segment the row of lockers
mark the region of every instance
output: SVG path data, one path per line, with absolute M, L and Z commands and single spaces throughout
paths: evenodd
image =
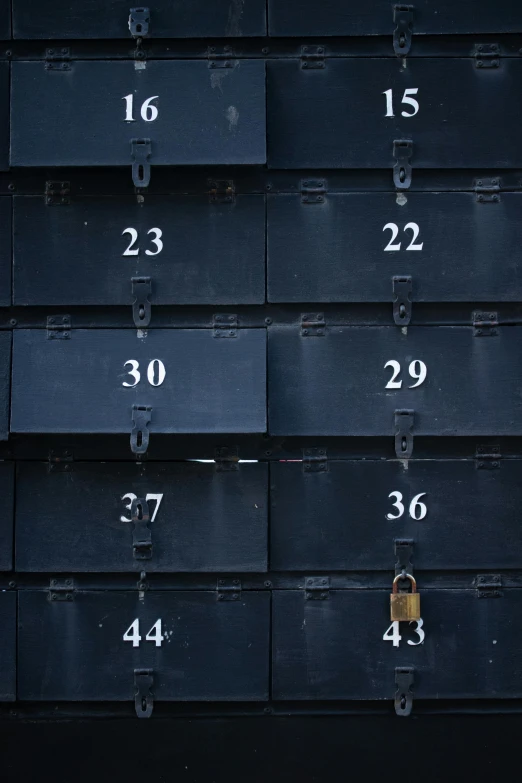
M 342 5 L 336 0 L 326 0 L 319 4 L 309 0 L 248 0 L 193 0 L 181 3 L 168 0 L 153 0 L 147 7 L 131 8 L 128 0 L 53 0 L 3 0 L 0 12 L 0 38 L 44 39 L 81 38 L 101 39 L 140 36 L 159 38 L 224 37 L 322 35 L 334 36 L 395 35 L 398 52 L 409 48 L 406 40 L 412 32 L 420 34 L 454 34 L 506 32 L 519 32 L 522 25 L 522 15 L 512 0 L 501 0 L 493 4 L 488 0 L 462 0 L 457 4 L 448 0 L 422 0 L 413 6 L 395 5 L 387 0 L 366 0 L 363 7 L 349 3 Z
M 287 436 L 395 436 L 397 456 L 411 457 L 414 436 L 514 436 L 522 434 L 522 326 L 496 326 L 493 313 L 482 313 L 475 326 L 425 327 L 338 326 L 326 324 L 321 314 L 306 313 L 301 323 L 253 329 L 238 328 L 235 316 L 217 315 L 214 329 L 71 329 L 68 316 L 48 317 L 49 329 L 18 329 L 0 332 L 0 435 L 5 440 L 9 433 L 130 433 L 131 448 L 136 454 L 147 451 L 150 433 L 180 434 L 266 433 Z M 11 385 L 11 421 L 8 416 Z M 12 377 L 9 369 L 12 343 Z
M 304 450 L 304 461 L 261 463 L 150 462 L 146 464 L 73 462 L 62 453 L 62 462 L 17 462 L 16 470 L 13 462 L 0 462 L 0 491 L 3 511 L 0 520 L 0 571 L 63 573 L 157 572 L 172 573 L 299 571 L 379 571 L 392 573 L 399 558 L 395 542 L 411 541 L 410 557 L 416 570 L 433 571 L 522 568 L 522 534 L 518 511 L 522 502 L 521 461 L 500 458 L 499 451 L 483 449 L 476 460 L 411 460 L 406 467 L 402 461 L 327 460 L 322 450 Z
M 411 59 L 381 58 L 328 57 L 310 61 L 304 56 L 275 59 L 185 60 L 102 60 L 20 61 L 0 63 L 0 168 L 48 166 L 129 166 L 136 186 L 147 187 L 153 166 L 263 164 L 282 169 L 330 168 L 393 168 L 397 188 L 409 187 L 412 168 L 520 167 L 522 163 L 518 126 L 522 100 L 518 86 L 522 79 L 522 57 L 483 58 L 479 51 L 476 56 Z M 491 116 L 495 117 L 495 144 L 491 143 Z
M 271 697 L 275 700 L 343 700 L 394 699 L 395 695 L 418 699 L 518 699 L 522 698 L 521 641 L 516 631 L 522 609 L 522 589 L 425 590 L 422 594 L 422 620 L 390 624 L 389 590 L 292 590 L 219 592 L 215 591 L 74 591 L 73 582 L 54 580 L 48 590 L 18 590 L 18 634 L 16 630 L 17 592 L 0 592 L 0 700 L 15 700 L 15 647 L 17 639 L 17 699 L 23 701 L 133 701 L 136 695 L 137 714 L 150 712 L 153 692 L 156 701 L 264 701 Z
M 135 299 L 133 279 L 148 277 L 152 304 L 258 304 L 267 302 L 392 302 L 398 292 L 393 278 L 411 278 L 409 297 L 412 301 L 469 302 L 521 301 L 522 193 L 501 192 L 499 179 L 486 178 L 476 183 L 476 192 L 408 193 L 389 192 L 355 193 L 328 192 L 326 180 L 303 180 L 298 194 L 226 195 L 229 182 L 220 183 L 220 195 L 120 196 L 69 196 L 69 183 L 48 183 L 48 195 L 0 197 L 0 305 L 131 305 Z

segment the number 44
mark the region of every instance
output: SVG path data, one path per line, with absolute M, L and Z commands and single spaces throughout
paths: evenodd
M 394 621 L 386 631 L 383 636 L 383 640 L 392 642 L 394 647 L 398 647 L 402 637 L 399 632 L 399 621 Z M 410 621 L 410 625 L 415 622 L 417 626 L 414 631 L 418 635 L 419 639 L 418 641 L 407 640 L 407 645 L 416 646 L 423 643 L 425 638 L 425 633 L 423 629 L 423 620 L 419 619 L 418 621 Z
M 123 640 L 132 642 L 132 647 L 139 647 L 142 640 L 140 633 L 139 620 L 137 617 L 132 623 L 123 635 Z M 155 642 L 156 647 L 160 647 L 164 638 L 162 634 L 162 622 L 159 618 L 154 624 L 146 635 L 144 640 Z

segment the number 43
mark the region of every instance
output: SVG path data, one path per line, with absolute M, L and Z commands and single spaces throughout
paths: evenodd
M 399 632 L 399 621 L 394 621 L 386 631 L 383 636 L 383 640 L 392 642 L 394 647 L 398 647 L 402 637 Z M 423 643 L 425 638 L 425 633 L 423 629 L 423 620 L 419 619 L 418 621 L 411 621 L 410 625 L 415 622 L 417 626 L 414 631 L 419 637 L 418 641 L 407 640 L 407 644 L 411 646 L 417 646 Z

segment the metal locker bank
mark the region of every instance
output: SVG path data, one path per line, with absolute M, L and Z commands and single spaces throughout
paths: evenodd
M 522 6 L 515 0 L 389 0 L 152 0 L 143 7 L 117 0 L 0 0 L 0 722 L 2 783 L 87 783 L 142 778 L 153 783 L 316 783 L 356 776 L 372 782 L 394 775 L 430 781 L 513 779 L 522 724 L 522 341 Z

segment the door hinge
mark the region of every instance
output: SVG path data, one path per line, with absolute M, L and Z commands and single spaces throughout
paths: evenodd
M 45 186 L 45 204 L 48 206 L 55 206 L 70 205 L 70 181 L 46 181 Z
M 233 180 L 223 180 L 207 179 L 209 202 L 212 203 L 235 203 L 235 184 Z
M 395 708 L 395 713 L 399 716 L 407 717 L 411 714 L 413 706 L 414 684 L 414 667 L 397 667 L 395 670 L 395 698 L 394 702 Z
M 325 200 L 325 195 L 327 191 L 325 181 L 321 179 L 319 180 L 312 180 L 308 179 L 306 180 L 301 180 L 300 186 L 301 192 L 301 203 L 306 204 L 310 204 L 323 203 Z
M 215 456 L 216 472 L 222 472 L 237 471 L 239 468 L 239 447 L 235 446 L 230 447 L 219 447 L 215 449 Z
M 393 45 L 395 54 L 399 56 L 404 56 L 408 54 L 411 48 L 413 29 L 413 21 L 414 5 L 393 5 L 393 21 L 396 25 L 393 34 Z
M 413 575 L 413 565 L 412 561 L 413 557 L 414 543 L 414 539 L 394 539 L 394 553 L 396 558 L 395 567 L 395 576 L 408 574 Z
M 302 464 L 304 472 L 328 472 L 328 464 L 327 449 L 322 447 L 320 448 L 306 448 L 302 450 Z
M 498 68 L 500 65 L 500 48 L 498 44 L 492 43 L 480 44 L 475 45 L 473 52 L 475 59 L 475 64 L 477 68 Z
M 152 415 L 152 406 L 145 406 L 133 405 L 131 417 L 132 421 L 132 428 L 130 438 L 130 444 L 132 453 L 140 455 L 145 454 L 148 448 L 150 435 L 148 427 L 151 421 Z
M 325 53 L 326 49 L 324 45 L 305 45 L 301 47 L 301 69 L 325 69 Z
M 489 177 L 482 177 L 479 179 L 474 179 L 474 188 L 476 195 L 476 201 L 482 203 L 500 202 L 500 191 L 501 183 L 498 177 L 491 178 Z
M 238 321 L 238 315 L 236 314 L 219 313 L 213 315 L 212 328 L 213 326 L 213 337 L 218 338 L 233 338 L 237 337 L 237 331 L 239 326 Z
M 153 700 L 154 698 L 152 690 L 154 680 L 152 669 L 134 669 L 135 708 L 136 712 L 138 718 L 150 718 L 153 711 Z
M 305 577 L 305 600 L 329 600 L 330 596 L 330 578 L 322 576 L 320 577 Z
M 395 432 L 395 452 L 398 459 L 409 459 L 413 453 L 414 437 L 413 433 L 414 421 L 414 410 L 401 410 L 397 409 L 394 414 Z
M 71 316 L 68 315 L 47 316 L 47 339 L 62 339 L 60 340 L 70 339 L 71 335 Z
M 151 139 L 131 139 L 131 146 L 132 176 L 133 183 L 136 188 L 145 188 L 150 184 L 151 170 L 150 160 L 151 152 Z
M 149 326 L 151 319 L 151 303 L 150 299 L 151 293 L 151 277 L 135 277 L 131 279 L 132 294 L 134 298 L 132 309 L 133 320 L 135 325 L 140 328 Z
M 413 155 L 413 142 L 410 140 L 393 140 L 393 157 L 395 161 L 393 168 L 393 179 L 395 187 L 400 190 L 404 190 L 410 188 L 412 180 L 412 167 L 410 161 Z
M 48 454 L 48 473 L 71 472 L 73 468 L 73 456 L 70 450 L 59 451 L 55 450 L 50 450 Z
M 412 303 L 411 299 L 412 287 L 412 276 L 395 276 L 392 278 L 393 294 L 394 298 L 393 303 L 393 316 L 395 325 L 406 326 L 410 324 L 412 313 Z
M 474 335 L 478 337 L 498 336 L 498 313 L 492 311 L 488 312 L 480 311 L 473 311 L 473 319 Z
M 64 601 L 72 602 L 74 599 L 75 584 L 73 578 L 51 578 L 50 581 L 48 595 L 48 600 L 53 602 Z
M 148 503 L 145 498 L 136 498 L 132 500 L 130 512 L 133 528 L 133 556 L 135 560 L 146 560 L 152 558 L 152 541 L 150 523 L 150 513 Z
M 501 460 L 500 446 L 496 445 L 477 445 L 475 454 L 476 469 L 489 470 L 499 469 L 501 464 L 500 460 Z
M 478 598 L 498 598 L 503 596 L 502 585 L 502 579 L 500 574 L 483 574 L 476 577 L 475 582 Z
M 226 45 L 221 49 L 215 46 L 211 46 L 207 48 L 208 67 L 212 69 L 221 68 L 230 68 L 235 67 L 236 63 L 234 51 L 230 45 Z
M 306 337 L 320 336 L 321 337 L 325 336 L 326 332 L 326 326 L 324 317 L 324 313 L 307 313 L 301 315 L 301 336 Z
M 218 578 L 216 588 L 218 601 L 238 601 L 241 597 L 241 591 L 242 587 L 241 580 L 237 578 Z
M 46 49 L 45 60 L 45 70 L 54 70 L 65 71 L 70 70 L 71 66 L 70 61 L 70 49 L 67 47 L 58 47 L 54 48 L 50 48 Z
M 138 39 L 149 36 L 150 32 L 150 9 L 147 7 L 141 7 L 137 8 L 131 8 L 129 14 L 128 27 L 132 37 Z

